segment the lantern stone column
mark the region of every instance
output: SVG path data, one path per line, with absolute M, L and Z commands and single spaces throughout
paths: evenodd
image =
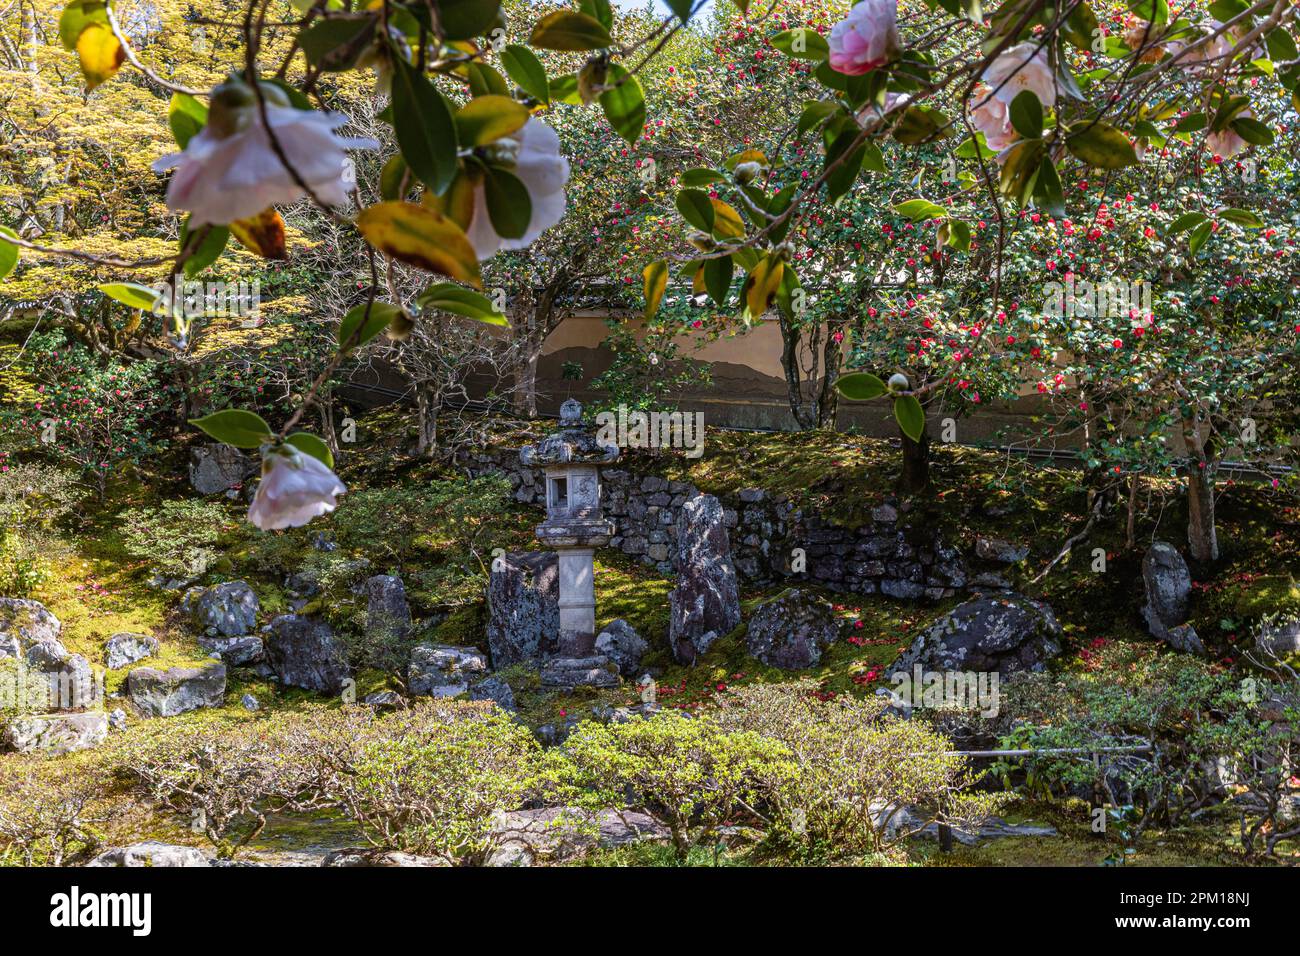
M 559 430 L 520 452 L 524 465 L 541 465 L 545 472 L 547 517 L 535 530 L 541 544 L 558 552 L 559 578 L 559 614 L 558 655 L 543 663 L 542 683 L 551 686 L 608 686 L 618 683 L 617 671 L 604 656 L 595 654 L 595 624 L 594 549 L 607 545 L 614 532 L 613 524 L 602 515 L 598 466 L 618 460 L 619 448 L 598 443 L 593 433 L 582 426 L 582 405 L 570 399 L 561 406 Z

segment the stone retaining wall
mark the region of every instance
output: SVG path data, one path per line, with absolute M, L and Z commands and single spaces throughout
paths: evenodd
M 967 564 L 958 550 L 944 542 L 933 529 L 909 522 L 905 507 L 888 502 L 874 509 L 870 523 L 851 529 L 823 521 L 817 514 L 798 508 L 785 496 L 773 496 L 759 488 L 746 488 L 733 495 L 721 495 L 734 563 L 740 576 L 750 585 L 765 586 L 782 581 L 809 581 L 835 591 L 860 594 L 882 593 L 899 599 L 940 599 L 967 585 Z M 674 524 L 682 504 L 700 491 L 692 484 L 615 467 L 602 469 L 603 508 L 618 530 L 610 545 L 667 575 L 673 573 Z M 540 470 L 520 464 L 517 450 L 499 449 L 462 453 L 457 462 L 473 475 L 504 474 L 510 481 L 516 501 L 541 509 L 544 505 L 544 486 Z M 806 569 L 802 574 L 791 571 L 797 549 L 802 549 Z

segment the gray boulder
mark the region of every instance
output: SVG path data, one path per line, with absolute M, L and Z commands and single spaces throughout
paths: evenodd
M 247 666 L 256 664 L 264 659 L 265 647 L 262 637 L 250 636 L 230 638 L 200 638 L 199 643 L 208 653 L 217 655 L 227 666 Z
M 545 687 L 572 689 L 580 686 L 601 687 L 610 687 L 619 685 L 619 674 L 617 666 L 602 654 L 583 657 L 554 657 L 547 660 L 543 665 L 540 672 L 540 682 Z
M 606 626 L 596 638 L 595 649 L 597 653 L 606 657 L 613 662 L 624 676 L 633 676 L 638 669 L 642 658 L 650 646 L 625 619 L 616 619 Z
M 494 668 L 500 668 L 519 663 L 537 663 L 558 650 L 559 619 L 558 601 L 559 591 L 558 555 L 554 552 L 532 551 L 505 554 L 493 561 L 488 586 L 489 617 L 486 629 L 489 651 Z
M 99 746 L 107 738 L 109 723 L 107 715 L 100 711 L 81 713 L 15 717 L 5 727 L 4 740 L 7 747 L 21 753 L 39 752 L 52 755 L 60 755 Z
M 840 630 L 831 604 L 814 593 L 797 589 L 790 589 L 760 605 L 754 612 L 748 625 L 746 641 L 749 654 L 767 665 L 790 671 L 817 666 L 824 650 L 837 640 Z
M 1062 631 L 1050 607 L 1043 603 L 1010 592 L 1002 594 L 981 596 L 961 604 L 935 622 L 891 665 L 890 674 L 911 674 L 916 665 L 929 672 L 961 671 L 1007 675 L 1022 671 L 1041 671 L 1049 659 L 1062 653 Z
M 469 691 L 470 700 L 490 700 L 503 710 L 513 712 L 517 710 L 512 688 L 506 681 L 498 677 L 492 676 L 470 686 Z
M 0 597 L 0 657 L 19 657 L 33 644 L 49 641 L 57 642 L 61 631 L 61 623 L 42 603 L 33 600 Z
M 149 841 L 129 846 L 109 849 L 85 865 L 91 867 L 210 867 L 210 861 L 196 848 Z
M 259 604 L 256 594 L 245 581 L 233 581 L 206 588 L 194 588 L 187 592 L 183 600 L 182 609 L 188 613 L 196 625 L 209 637 L 241 637 L 254 631 Z
M 352 676 L 343 646 L 325 622 L 292 614 L 278 616 L 272 620 L 264 642 L 266 658 L 276 674 L 284 684 L 331 695 L 340 694 Z
M 451 862 L 438 857 L 421 856 L 398 851 L 359 847 L 350 847 L 333 850 L 326 854 L 321 863 L 321 867 L 340 868 L 363 867 L 437 867 L 450 866 Z
M 669 642 L 677 661 L 691 664 L 704 651 L 697 641 L 710 632 L 725 634 L 734 629 L 741 621 L 736 571 L 732 561 L 723 507 L 713 495 L 697 495 L 682 503 L 675 525 L 676 543 L 674 562 L 677 574 L 676 585 L 669 595 Z
M 25 660 L 28 667 L 40 671 L 48 671 L 60 667 L 70 655 L 64 645 L 58 640 L 43 640 L 30 645 L 25 655 Z
M 648 815 L 637 811 L 610 809 L 592 811 L 571 807 L 548 807 L 497 813 L 492 820 L 491 838 L 495 846 L 486 865 L 497 867 L 530 866 L 540 862 L 557 862 L 580 857 L 595 847 L 610 848 L 643 841 L 665 842 L 670 835 L 667 829 Z
M 102 683 L 87 659 L 81 654 L 67 656 L 54 665 L 41 668 L 39 677 L 48 683 L 49 692 L 48 709 L 61 711 L 86 709 L 97 705 L 103 696 Z
M 1142 613 L 1151 634 L 1159 640 L 1168 640 L 1171 628 L 1186 622 L 1188 613 L 1192 582 L 1187 565 L 1178 550 L 1169 543 L 1156 541 L 1143 558 L 1142 571 L 1146 600 Z
M 1263 619 L 1258 625 L 1255 635 L 1255 642 L 1258 649 L 1269 655 L 1283 656 L 1300 652 L 1300 617 L 1288 617 L 1276 616 Z
M 189 479 L 192 488 L 200 494 L 205 495 L 217 494 L 239 485 L 256 472 L 257 466 L 253 460 L 232 446 L 220 443 L 213 443 L 195 447 L 190 450 Z
M 1002 539 L 981 536 L 977 538 L 975 548 L 977 557 L 984 560 L 1008 564 L 1016 564 L 1028 557 L 1030 550 L 1028 546 L 1018 545 Z
M 115 634 L 108 638 L 105 644 L 105 666 L 111 670 L 122 669 L 147 657 L 155 656 L 158 649 L 158 640 L 152 636 L 123 632 Z
M 137 668 L 129 672 L 127 680 L 127 693 L 136 707 L 148 717 L 169 717 L 200 708 L 221 706 L 224 699 L 227 674 L 224 664 L 211 662 L 194 668 L 175 667 L 164 670 L 151 667 Z
M 378 711 L 396 710 L 405 706 L 405 699 L 395 691 L 387 690 L 370 693 L 363 698 L 363 704 L 371 707 Z
M 446 645 L 420 644 L 413 648 L 411 660 L 408 670 L 408 692 L 414 695 L 437 697 L 454 697 L 467 691 L 470 683 L 484 677 L 487 672 L 487 660 L 485 655 L 475 649 Z
M 411 631 L 412 619 L 403 583 L 399 577 L 388 575 L 376 575 L 365 581 L 368 598 L 366 621 L 366 637 L 371 640 L 401 640 Z

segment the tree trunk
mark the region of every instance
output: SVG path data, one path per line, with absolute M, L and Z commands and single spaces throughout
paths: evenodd
M 324 395 L 318 395 L 318 409 L 320 414 L 322 435 L 323 439 L 336 459 L 342 457 L 334 422 L 332 393 Z
M 919 443 L 900 431 L 903 454 L 903 465 L 898 484 L 898 489 L 901 493 L 912 494 L 921 492 L 928 488 L 930 481 L 930 437 L 927 429 L 923 431 Z
M 1215 462 L 1205 462 L 1203 468 L 1194 463 L 1187 471 L 1188 526 L 1187 531 L 1189 553 L 1195 560 L 1209 563 L 1217 560 L 1219 556 L 1214 509 L 1214 474 L 1217 469 Z
M 430 388 L 418 387 L 417 394 L 418 432 L 416 452 L 419 457 L 430 458 L 436 453 L 438 438 L 438 415 L 440 404 L 438 396 Z
M 1188 516 L 1187 535 L 1189 552 L 1193 559 L 1202 562 L 1215 562 L 1219 556 L 1214 509 L 1214 487 L 1218 461 L 1209 436 L 1202 431 L 1199 415 L 1183 418 L 1183 435 L 1190 461 L 1184 470 L 1187 483 L 1187 498 Z
M 527 347 L 525 356 L 518 366 L 515 377 L 516 382 L 515 405 L 517 412 L 531 419 L 537 417 L 537 396 L 536 381 L 541 352 L 540 344 L 534 347 L 531 341 Z

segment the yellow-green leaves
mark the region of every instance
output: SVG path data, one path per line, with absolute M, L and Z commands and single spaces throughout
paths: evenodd
M 178 92 L 173 94 L 169 102 L 167 118 L 169 127 L 178 146 L 183 150 L 191 138 L 203 129 L 207 122 L 208 108 L 196 98 L 188 94 Z
M 630 143 L 635 143 L 644 130 L 646 118 L 644 93 L 638 80 L 618 64 L 609 64 L 605 82 L 610 88 L 601 93 L 599 99 L 602 108 L 612 127 L 622 138 Z
M 544 68 L 537 56 L 527 47 L 515 44 L 505 46 L 500 55 L 502 65 L 509 77 L 529 96 L 541 103 L 550 105 L 550 88 Z
M 742 288 L 742 298 L 751 319 L 757 319 L 763 316 L 772 303 L 780 286 L 785 266 L 781 260 L 767 255 L 753 267 Z
M 530 38 L 530 45 L 539 48 L 562 51 L 585 51 L 604 48 L 613 45 L 607 29 L 602 23 L 587 14 L 569 10 L 559 10 L 546 15 L 535 25 Z
M 459 141 L 462 146 L 469 148 L 486 145 L 518 131 L 527 121 L 530 115 L 527 108 L 506 96 L 496 95 L 484 95 L 471 100 L 455 113 L 455 124 Z
M 1073 124 L 1069 129 L 1066 145 L 1070 152 L 1081 160 L 1101 169 L 1119 169 L 1137 163 L 1136 152 L 1124 133 L 1104 122 L 1085 120 Z
M 645 303 L 644 316 L 647 321 L 654 316 L 657 311 L 665 291 L 669 275 L 668 263 L 664 260 L 658 260 L 646 266 L 643 272 L 643 291 Z
M 403 311 L 397 306 L 387 302 L 369 301 L 350 309 L 340 322 L 337 334 L 337 340 L 340 351 L 349 351 L 365 344 L 389 327 L 396 320 L 405 318 Z
M 88 91 L 92 90 L 113 76 L 118 70 L 126 58 L 126 51 L 107 24 L 91 23 L 81 32 L 76 44 L 81 70 L 86 81 Z
M 356 226 L 370 244 L 385 254 L 414 266 L 481 288 L 482 283 L 478 259 L 463 230 L 446 216 L 420 205 L 397 201 L 387 201 L 366 208 L 357 217 Z
M 19 255 L 17 245 L 5 241 L 5 237 L 14 238 L 19 238 L 11 228 L 0 226 L 0 281 L 12 273 L 17 264 Z
M 458 171 L 457 151 L 458 147 L 457 130 L 449 104 L 423 73 L 401 59 L 395 59 L 392 81 L 392 122 L 399 147 L 411 171 L 435 193 L 441 193 L 448 187 Z
M 233 409 L 228 409 L 198 419 L 190 420 L 190 424 L 198 428 L 216 440 L 240 448 L 256 448 L 273 440 L 274 437 L 268 424 L 256 413 Z
M 486 324 L 508 327 L 509 323 L 505 316 L 495 308 L 491 300 L 484 295 L 450 283 L 437 283 L 429 287 L 420 294 L 416 301 L 424 311 L 442 311 L 469 318 Z
M 884 381 L 874 374 L 866 372 L 858 372 L 842 375 L 835 380 L 834 387 L 846 399 L 857 401 L 865 401 L 877 398 L 886 393 L 886 386 Z
M 158 290 L 138 283 L 124 282 L 97 285 L 98 290 L 110 298 L 134 309 L 145 311 L 153 310 L 162 297 Z
M 330 468 L 334 468 L 334 457 L 327 444 L 318 437 L 307 432 L 295 432 L 285 437 L 285 444 L 289 445 L 301 452 L 317 459 Z

